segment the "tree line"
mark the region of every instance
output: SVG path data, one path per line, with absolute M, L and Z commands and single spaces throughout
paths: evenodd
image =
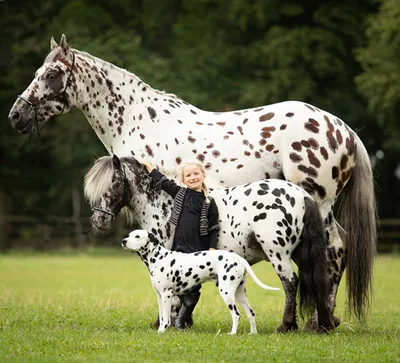
M 328 1 L 306 0 L 287 1 L 273 0 L 115 0 L 111 2 L 103 0 L 2 0 L 0 4 L 1 48 L 0 99 L 0 149 L 1 157 L 0 180 L 0 223 L 3 230 L 19 238 L 28 227 L 9 230 L 4 215 L 27 215 L 44 224 L 51 223 L 52 216 L 70 216 L 76 214 L 72 196 L 82 195 L 83 176 L 93 162 L 93 155 L 102 155 L 106 152 L 81 113 L 73 112 L 62 116 L 42 131 L 40 137 L 19 135 L 8 123 L 7 114 L 16 98 L 27 86 L 49 51 L 51 35 L 58 40 L 64 32 L 70 44 L 74 47 L 111 62 L 136 74 L 152 87 L 170 92 L 203 109 L 219 111 L 252 107 L 288 100 L 302 100 L 337 115 L 357 131 L 369 151 L 374 166 L 380 217 L 399 218 L 400 174 L 399 154 L 400 144 L 400 126 L 397 116 L 400 110 L 400 57 L 400 2 L 396 0 L 342 0 Z M 90 210 L 85 203 L 81 214 L 88 217 Z

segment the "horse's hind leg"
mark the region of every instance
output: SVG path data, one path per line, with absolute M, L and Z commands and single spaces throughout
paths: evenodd
M 340 234 L 335 220 L 330 212 L 325 220 L 324 219 L 326 232 L 328 240 L 327 259 L 328 267 L 327 271 L 329 284 L 329 306 L 331 310 L 335 327 L 336 329 L 340 324 L 340 318 L 333 316 L 336 305 L 336 298 L 339 285 L 345 269 L 344 252 L 344 245 L 343 241 L 344 235 Z M 316 313 L 305 325 L 304 330 L 319 330 L 318 317 Z
M 250 305 L 246 294 L 246 283 L 244 279 L 240 282 L 235 294 L 236 301 L 241 305 L 247 316 L 249 320 L 250 324 L 250 334 L 257 334 L 256 322 L 255 318 L 255 314 Z

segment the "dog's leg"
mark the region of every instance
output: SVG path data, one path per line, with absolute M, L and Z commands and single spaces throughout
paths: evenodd
M 250 324 L 250 334 L 257 334 L 256 322 L 255 318 L 255 314 L 250 305 L 246 294 L 246 282 L 244 278 L 240 283 L 236 290 L 235 297 L 238 302 L 242 307 L 246 314 L 249 320 Z
M 240 312 L 239 312 L 235 303 L 235 291 L 231 288 L 233 287 L 230 281 L 228 282 L 224 281 L 221 279 L 219 279 L 219 290 L 220 294 L 230 311 L 232 319 L 232 329 L 230 333 L 228 334 L 233 335 L 235 335 L 237 331 L 238 324 L 240 319 Z
M 162 291 L 160 299 L 161 303 L 160 320 L 160 326 L 158 330 L 158 333 L 164 333 L 166 329 L 170 326 L 171 322 L 170 318 L 172 301 L 172 292 L 170 291 Z
M 157 297 L 158 303 L 158 312 L 159 310 L 158 317 L 158 333 L 160 333 L 164 332 L 165 329 L 161 331 L 160 330 L 165 324 L 162 319 L 163 318 L 162 313 L 163 305 L 163 301 L 161 295 L 154 285 L 153 286 Z
M 158 307 L 158 315 L 157 320 L 153 323 L 151 325 L 153 328 L 158 330 L 160 326 L 161 310 L 162 303 L 161 302 L 161 296 L 157 288 L 153 283 L 153 280 L 152 282 L 152 286 L 154 290 L 157 297 Z

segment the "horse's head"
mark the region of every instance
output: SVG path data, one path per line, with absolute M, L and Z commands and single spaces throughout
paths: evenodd
M 59 46 L 52 37 L 51 42 L 51 50 L 44 63 L 36 72 L 35 77 L 28 87 L 18 98 L 14 104 L 9 114 L 9 119 L 12 126 L 21 133 L 30 133 L 36 125 L 39 132 L 40 125 L 44 125 L 49 120 L 70 110 L 72 106 L 76 92 L 73 85 L 75 82 L 74 68 L 75 64 L 75 56 L 66 41 L 65 35 L 63 33 Z
M 85 193 L 93 207 L 93 214 L 91 218 L 92 225 L 95 231 L 101 233 L 107 233 L 112 229 L 115 216 L 119 213 L 122 208 L 129 204 L 130 196 L 130 189 L 128 180 L 126 178 L 124 166 L 115 154 L 112 158 L 112 165 L 109 164 L 110 157 L 105 157 L 98 159 L 93 167 L 88 173 L 85 178 Z

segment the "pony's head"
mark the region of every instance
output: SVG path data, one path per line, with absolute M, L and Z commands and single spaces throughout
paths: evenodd
M 115 154 L 113 157 L 105 156 L 97 159 L 94 165 L 85 176 L 85 185 L 84 189 L 85 195 L 93 209 L 93 214 L 91 218 L 92 225 L 95 231 L 101 233 L 107 233 L 112 229 L 115 216 L 119 213 L 122 208 L 128 205 L 130 198 L 130 186 L 125 173 L 125 168 L 118 157 Z
M 128 236 L 122 239 L 122 247 L 127 250 L 130 250 L 134 252 L 145 249 L 149 249 L 149 243 L 152 243 L 153 245 L 157 245 L 158 241 L 154 235 L 154 234 L 145 230 L 138 229 L 130 232 Z
M 21 133 L 30 133 L 35 126 L 39 133 L 40 126 L 45 124 L 49 120 L 70 110 L 76 97 L 75 74 L 76 69 L 75 64 L 75 56 L 67 43 L 65 35 L 63 33 L 59 46 L 52 37 L 51 42 L 51 50 L 45 60 L 43 65 L 37 70 L 33 80 L 26 90 L 20 95 L 14 104 L 9 114 L 9 119 L 12 127 Z

